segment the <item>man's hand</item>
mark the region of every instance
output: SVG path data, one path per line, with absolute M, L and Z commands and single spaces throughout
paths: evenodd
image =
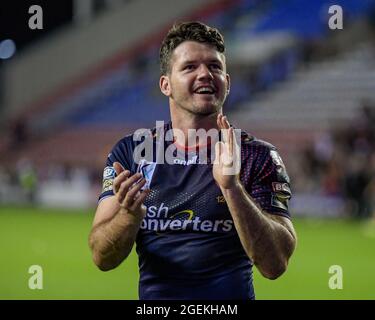
M 113 185 L 115 196 L 120 206 L 120 212 L 123 212 L 132 215 L 136 220 L 141 221 L 145 217 L 146 213 L 146 206 L 142 204 L 150 191 L 149 189 L 142 191 L 141 192 L 141 188 L 145 185 L 146 181 L 139 172 L 131 176 L 129 171 L 124 169 L 119 162 L 116 162 L 113 164 L 117 174 L 117 176 L 114 180 L 114 184 Z
M 217 142 L 215 146 L 215 160 L 213 168 L 213 176 L 215 180 L 221 188 L 225 189 L 229 189 L 235 186 L 240 183 L 239 175 L 240 169 L 240 156 L 239 147 L 237 143 L 233 128 L 230 125 L 226 117 L 219 113 L 217 120 L 218 129 L 222 131 L 222 141 Z
M 105 271 L 115 268 L 130 254 L 142 221 L 146 214 L 146 207 L 142 204 L 151 190 L 140 191 L 146 181 L 140 174 L 135 174 L 131 176 L 130 171 L 124 169 L 119 162 L 115 162 L 113 165 L 118 176 L 114 179 L 113 188 L 116 197 L 107 197 L 100 202 L 97 209 L 92 229 L 89 238 L 89 244 L 93 254 L 93 260 L 100 270 Z

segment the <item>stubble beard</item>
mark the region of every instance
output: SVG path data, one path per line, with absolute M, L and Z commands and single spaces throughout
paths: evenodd
M 199 104 L 194 102 L 195 101 L 181 101 L 180 103 L 174 99 L 173 98 L 173 95 L 172 98 L 174 100 L 177 108 L 182 109 L 189 114 L 193 115 L 198 116 L 204 117 L 216 114 L 221 110 L 224 103 L 226 97 L 223 98 L 223 100 L 216 99 L 215 101 L 209 103 L 209 102 L 204 103 L 200 102 Z

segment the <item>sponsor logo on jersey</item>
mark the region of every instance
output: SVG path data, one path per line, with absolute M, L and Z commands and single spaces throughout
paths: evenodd
M 276 150 L 271 150 L 270 153 L 270 155 L 274 164 L 275 164 L 278 172 L 285 170 L 285 167 L 283 162 L 279 154 Z
M 187 165 L 195 164 L 199 163 L 199 159 L 197 155 L 194 156 L 190 159 L 187 161 L 183 159 L 174 159 L 174 164 Z
M 114 179 L 115 175 L 116 177 L 116 172 L 114 168 L 115 167 L 109 166 L 108 166 L 104 168 L 103 175 L 103 180 L 110 179 Z
M 116 173 L 115 169 L 111 166 L 107 166 L 106 168 L 105 166 L 103 173 L 102 192 L 104 192 L 113 190 L 113 181 L 116 175 Z
M 291 191 L 288 183 L 274 182 L 272 182 L 272 188 L 274 192 L 282 192 L 286 193 L 291 194 Z
M 206 232 L 228 232 L 232 230 L 233 226 L 233 220 L 230 219 L 226 220 L 203 220 L 198 216 L 197 216 L 193 210 L 189 209 L 183 210 L 169 215 L 169 208 L 162 203 L 159 207 L 155 206 L 151 206 L 147 209 L 147 213 L 141 224 L 140 229 L 146 230 L 155 231 L 157 235 L 164 235 L 172 231 L 187 230 Z
M 284 181 L 289 183 L 290 180 L 288 175 L 284 164 L 279 154 L 276 150 L 271 150 L 270 153 L 270 155 L 274 164 L 276 165 L 276 170 L 277 176 L 279 180 Z
M 274 207 L 279 208 L 284 210 L 288 210 L 288 204 L 290 197 L 290 195 L 283 194 L 279 193 L 273 193 L 271 199 L 271 205 Z
M 110 191 L 113 190 L 113 181 L 115 180 L 111 179 L 105 179 L 104 181 L 103 179 L 102 192 Z

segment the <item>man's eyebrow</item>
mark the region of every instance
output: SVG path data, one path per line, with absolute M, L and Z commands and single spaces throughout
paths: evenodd
M 193 64 L 197 62 L 196 60 L 185 60 L 187 61 L 183 61 L 182 64 Z
M 220 65 L 224 65 L 223 64 L 219 59 L 211 59 L 206 62 L 211 63 L 219 63 Z M 187 61 L 183 61 L 182 64 L 184 65 L 188 64 L 192 64 L 197 63 L 197 60 L 185 60 Z
M 214 63 L 222 65 L 224 64 L 218 59 L 212 59 L 207 62 L 212 63 Z

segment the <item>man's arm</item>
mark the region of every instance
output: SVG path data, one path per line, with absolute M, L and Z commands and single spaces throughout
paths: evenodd
M 125 171 L 119 164 L 115 163 L 114 165 L 118 174 L 114 181 L 114 186 L 115 195 L 104 199 L 99 203 L 89 238 L 89 243 L 95 264 L 103 271 L 108 271 L 118 266 L 130 253 L 135 241 L 142 220 L 146 213 L 146 207 L 142 204 L 149 192 L 149 190 L 140 192 L 146 181 L 138 174 L 131 176 L 129 171 Z
M 255 202 L 247 193 L 245 189 L 240 182 L 228 189 L 221 188 L 230 211 L 238 234 L 244 250 L 258 268 L 262 275 L 270 279 L 275 279 L 281 275 L 286 270 L 289 259 L 293 252 L 296 245 L 296 235 L 291 221 L 287 218 L 262 212 Z
M 270 214 L 261 210 L 246 191 L 239 178 L 239 168 L 240 164 L 239 147 L 236 141 L 233 128 L 231 128 L 225 116 L 219 114 L 217 121 L 219 129 L 225 129 L 223 133 L 223 138 L 224 142 L 218 142 L 215 147 L 215 163 L 213 167 L 213 175 L 225 198 L 236 229 L 245 252 L 258 268 L 262 275 L 270 279 L 275 279 L 281 275 L 287 268 L 288 261 L 293 252 L 296 245 L 296 234 L 290 220 L 284 217 Z M 237 173 L 229 174 L 227 168 L 235 168 L 237 166 L 238 170 L 233 171 Z

